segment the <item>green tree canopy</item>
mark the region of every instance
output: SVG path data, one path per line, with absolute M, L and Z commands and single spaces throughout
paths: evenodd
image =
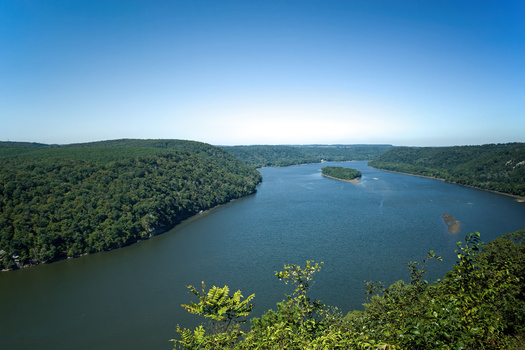
M 430 147 L 396 147 L 381 155 L 369 163 L 370 166 L 380 169 L 418 175 L 434 177 L 451 182 L 483 189 L 496 191 L 513 195 L 525 196 L 525 143 L 509 143 L 507 144 L 490 144 L 478 146 Z
M 190 141 L 170 140 L 117 140 L 96 143 L 62 146 L 55 146 L 0 143 L 0 159 L 0 270 L 51 261 L 121 247 L 169 229 L 182 220 L 199 212 L 240 197 L 255 193 L 257 184 L 263 179 L 257 171 L 241 163 L 228 153 L 214 146 Z
M 328 167 L 323 167 L 321 170 L 323 175 L 337 179 L 344 180 L 353 180 L 361 177 L 362 173 L 359 171 L 355 169 L 341 167 L 327 166 Z

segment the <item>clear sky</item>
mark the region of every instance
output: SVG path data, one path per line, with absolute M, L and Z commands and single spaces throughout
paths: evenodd
M 413 0 L 260 0 L 1 0 L 0 5 L 0 140 L 64 144 L 122 138 L 166 138 L 196 140 L 217 145 L 279 144 L 387 143 L 396 145 L 441 146 L 525 141 L 525 0 Z

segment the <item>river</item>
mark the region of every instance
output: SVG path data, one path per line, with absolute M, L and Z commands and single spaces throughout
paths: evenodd
M 423 260 L 430 249 L 443 257 L 443 262 L 433 261 L 428 268 L 430 280 L 439 278 L 454 265 L 456 244 L 471 232 L 479 231 L 483 241 L 487 242 L 503 234 L 525 228 L 525 205 L 510 197 L 464 187 L 436 180 L 381 171 L 368 167 L 365 162 L 343 162 L 260 169 L 264 179 L 256 194 L 224 205 L 191 218 L 166 233 L 122 249 L 0 274 L 0 349 L 172 349 L 169 339 L 176 337 L 175 326 L 194 327 L 201 319 L 185 312 L 179 305 L 194 300 L 185 287 L 205 281 L 208 287 L 229 285 L 232 292 L 240 288 L 245 296 L 256 293 L 254 316 L 259 316 L 290 292 L 290 287 L 277 280 L 273 273 L 287 263 L 304 265 L 305 260 L 325 261 L 323 268 L 317 275 L 312 294 L 327 304 L 339 307 L 345 313 L 353 309 L 361 309 L 365 298 L 363 284 L 365 280 L 379 280 L 388 284 L 409 277 L 405 262 Z M 363 173 L 360 185 L 322 177 L 320 168 L 327 165 L 351 167 Z M 442 214 L 450 214 L 462 223 L 458 234 L 449 233 Z

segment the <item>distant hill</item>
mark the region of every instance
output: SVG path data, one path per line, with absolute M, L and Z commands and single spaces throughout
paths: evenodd
M 380 169 L 433 177 L 456 183 L 518 196 L 525 196 L 525 143 L 510 143 L 506 144 L 491 144 L 476 146 L 430 147 L 396 147 L 381 155 L 369 163 L 370 166 Z
M 371 160 L 394 147 L 391 145 L 303 145 L 299 146 L 287 145 L 255 145 L 253 146 L 223 146 L 221 148 L 227 151 L 246 164 L 257 168 L 271 166 L 286 166 L 313 163 L 318 163 L 322 161 L 341 161 L 364 160 Z
M 53 146 L 39 143 L 21 142 L 0 141 L 0 157 L 10 156 L 15 155 L 21 154 L 33 151 L 36 149 L 51 147 Z
M 199 142 L 176 140 L 130 140 L 126 139 L 64 146 L 9 142 L 0 142 L 0 268 L 3 269 L 58 260 L 87 253 L 92 253 L 121 247 L 169 229 L 182 220 L 201 211 L 256 192 L 256 185 L 263 179 L 256 170 L 243 164 L 220 148 Z

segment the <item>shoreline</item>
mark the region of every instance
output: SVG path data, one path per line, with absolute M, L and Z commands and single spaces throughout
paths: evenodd
M 283 168 L 287 167 L 298 166 L 316 164 L 322 164 L 328 162 L 340 163 L 347 162 L 357 162 L 359 161 L 368 162 L 371 160 L 344 160 L 340 161 L 332 160 L 323 160 L 319 162 L 307 163 L 302 163 L 287 165 L 279 166 L 275 165 L 271 165 L 260 167 L 256 167 L 256 170 L 275 167 L 276 168 Z
M 192 215 L 185 216 L 178 219 L 174 221 L 174 224 L 164 227 L 158 228 L 154 230 L 146 237 L 140 238 L 134 241 L 129 242 L 121 246 L 106 250 L 104 250 L 92 253 L 84 253 L 74 256 L 69 256 L 55 260 L 43 262 L 36 264 L 28 264 L 19 266 L 15 268 L 7 269 L 1 269 L 0 273 L 19 270 L 39 266 L 39 265 L 50 264 L 66 260 L 73 259 L 81 258 L 85 256 L 100 253 L 108 252 L 127 247 L 145 240 L 148 240 L 154 237 L 165 233 L 175 228 L 181 224 L 188 219 L 195 218 L 201 215 L 205 215 L 212 211 L 232 202 L 245 197 L 249 196 L 254 194 L 252 194 L 241 197 L 231 199 L 224 203 L 219 204 L 209 208 L 201 210 Z
M 515 195 L 507 193 L 482 188 L 469 185 L 462 184 L 454 182 L 449 182 L 444 179 L 430 176 L 400 172 L 391 170 L 376 168 L 372 166 L 368 165 L 370 167 L 377 170 L 385 171 L 405 175 L 421 177 L 445 182 L 452 184 L 455 184 L 461 186 L 470 188 L 480 190 L 510 197 L 514 198 L 517 202 L 521 203 L 525 203 L 525 197 L 523 196 Z
M 350 180 L 342 179 L 334 177 L 328 175 L 322 174 L 322 176 L 326 176 L 325 177 L 340 181 L 347 182 L 355 184 L 359 184 L 362 182 L 359 179 L 361 178 L 355 178 Z

